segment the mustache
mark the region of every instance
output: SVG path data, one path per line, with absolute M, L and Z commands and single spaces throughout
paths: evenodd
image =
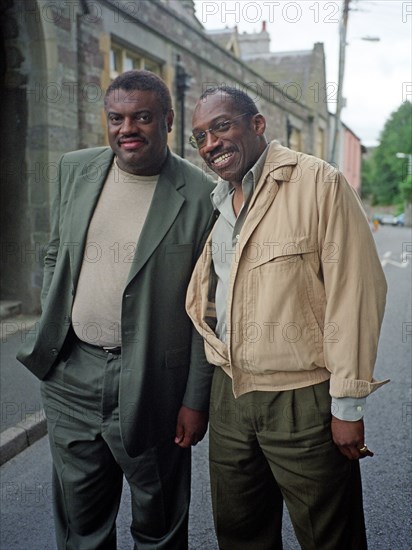
M 136 133 L 132 133 L 132 134 L 123 135 L 120 137 L 119 138 L 119 143 L 125 142 L 126 141 L 130 141 L 136 139 L 138 139 L 142 141 L 147 142 L 147 140 L 143 137 L 140 135 Z
M 207 159 L 211 160 L 217 156 L 227 153 L 234 153 L 238 151 L 238 148 L 234 147 L 233 146 L 229 147 L 222 145 L 218 145 L 220 146 L 216 146 L 213 150 L 208 153 L 207 154 Z

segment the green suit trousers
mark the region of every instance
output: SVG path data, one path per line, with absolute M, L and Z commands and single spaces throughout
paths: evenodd
M 188 548 L 188 514 L 190 494 L 191 449 L 181 449 L 172 441 L 163 441 L 134 458 L 127 455 L 121 442 L 118 408 L 119 382 L 122 356 L 106 352 L 100 348 L 76 341 L 67 360 L 60 362 L 42 384 L 42 394 L 47 420 L 53 464 L 54 513 L 58 550 L 116 550 L 116 521 L 121 495 L 124 476 L 130 486 L 132 505 L 132 519 L 131 532 L 136 550 L 183 550 Z M 136 437 L 147 427 L 135 425 Z

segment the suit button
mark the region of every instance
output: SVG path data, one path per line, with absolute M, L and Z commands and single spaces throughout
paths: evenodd
M 53 348 L 50 350 L 50 354 L 53 356 L 57 356 L 58 354 L 58 350 L 57 348 Z
M 64 322 L 68 324 L 70 324 L 71 320 L 71 317 L 68 315 L 67 314 L 64 318 Z

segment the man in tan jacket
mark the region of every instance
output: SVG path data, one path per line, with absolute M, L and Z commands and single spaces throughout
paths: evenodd
M 363 418 L 366 396 L 385 383 L 372 379 L 386 295 L 386 283 L 365 214 L 356 193 L 336 169 L 319 159 L 284 148 L 276 141 L 268 144 L 264 135 L 266 123 L 253 101 L 240 90 L 224 86 L 206 90 L 196 105 L 191 142 L 207 165 L 221 178 L 211 197 L 220 215 L 192 277 L 187 298 L 187 311 L 204 339 L 207 359 L 216 366 L 212 388 L 210 418 L 210 455 L 213 510 L 219 546 L 223 550 L 282 549 L 281 530 L 283 499 L 287 504 L 298 541 L 304 550 L 360 550 L 366 547 L 359 459 L 373 455 L 365 443 Z

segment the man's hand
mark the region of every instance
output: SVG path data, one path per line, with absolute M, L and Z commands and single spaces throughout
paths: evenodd
M 364 458 L 367 456 L 373 456 L 373 453 L 365 446 L 364 437 L 364 424 L 363 419 L 356 421 L 344 421 L 332 416 L 331 428 L 333 441 L 339 449 L 342 454 L 351 460 Z
M 177 421 L 175 443 L 183 448 L 187 448 L 192 445 L 195 445 L 202 440 L 207 430 L 208 416 L 208 412 L 202 412 L 191 409 L 185 406 L 182 406 L 179 412 Z

